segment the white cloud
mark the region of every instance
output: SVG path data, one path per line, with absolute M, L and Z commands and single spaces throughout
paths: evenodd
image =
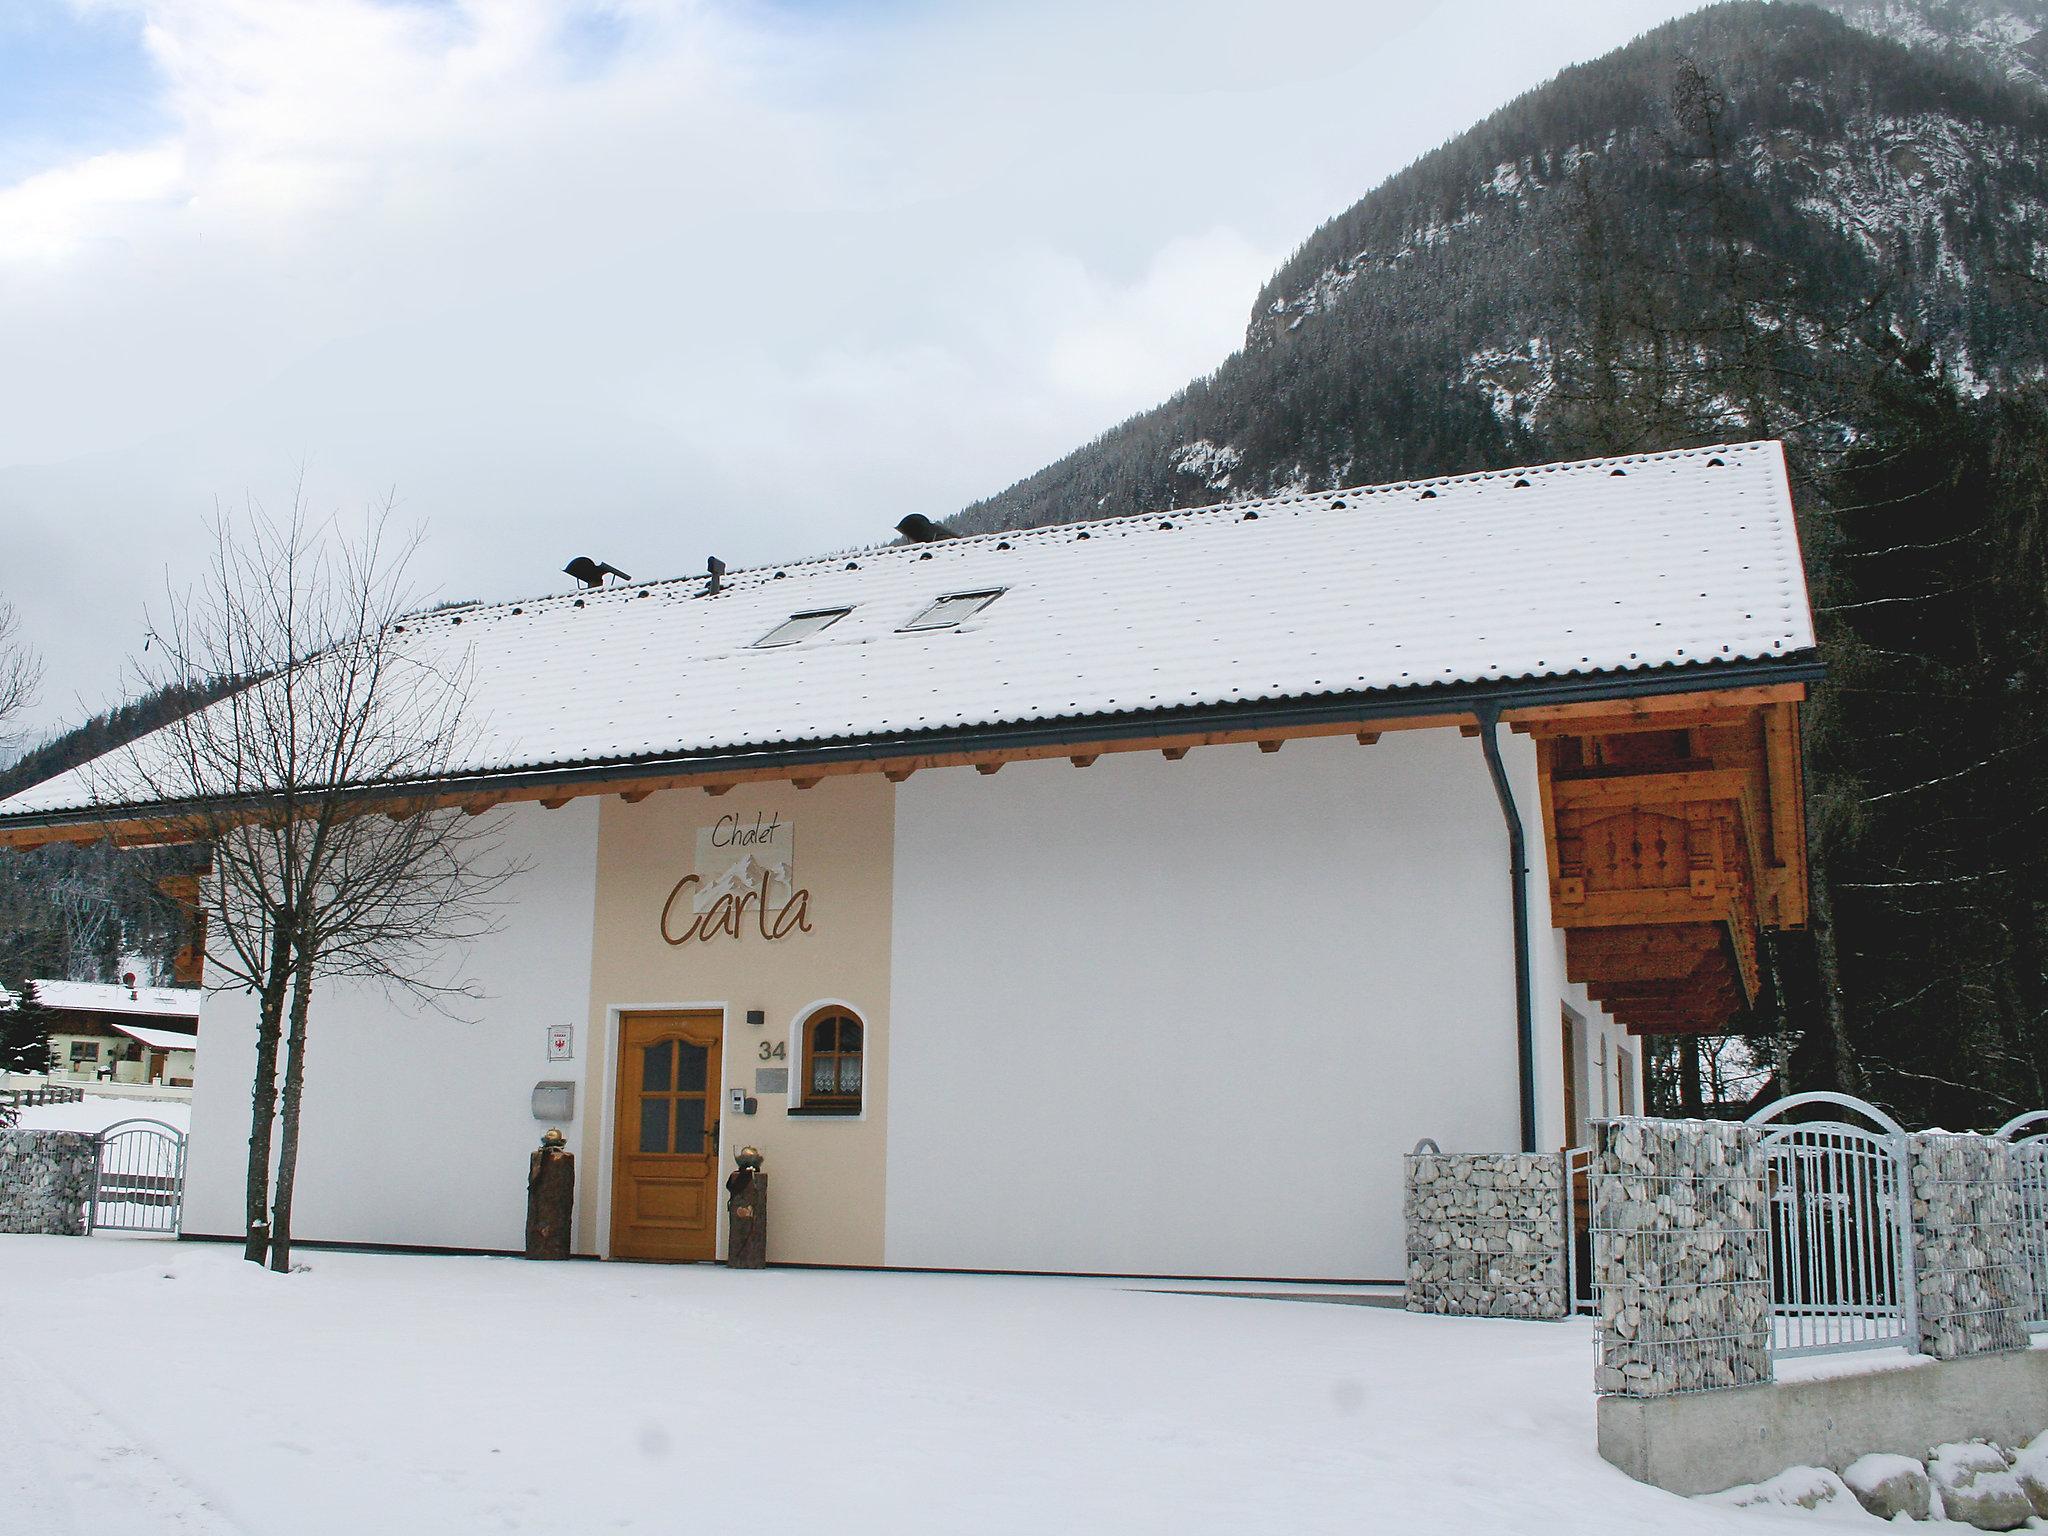
M 1418 152 L 1562 64 L 1613 45 L 1676 6 L 1661 0 L 1595 0 L 1560 9 L 1486 0 L 1418 6 L 1379 0 L 1149 0 L 783 9 L 747 0 L 75 0 L 135 20 L 161 78 L 158 139 L 46 167 L 0 191 L 0 327 L 19 366 L 0 371 L 0 581 L 50 654 L 49 720 L 107 700 L 165 570 L 183 570 L 211 499 L 281 493 L 305 460 L 318 497 L 351 504 L 390 484 L 431 527 L 429 571 L 451 593 L 495 595 L 550 586 L 565 556 L 587 549 L 642 575 L 793 554 L 879 536 L 907 509 L 943 514 L 1030 471 L 1218 364 L 1237 343 L 1258 283 L 1310 229 Z

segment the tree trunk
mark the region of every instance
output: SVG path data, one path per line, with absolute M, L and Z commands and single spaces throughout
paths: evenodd
M 312 971 L 310 959 L 302 956 L 293 973 L 289 1031 L 287 1035 L 281 1110 L 281 1132 L 270 1236 L 270 1269 L 288 1274 L 291 1267 L 291 1216 L 299 1138 L 307 1017 L 309 1012 Z
M 245 1261 L 261 1264 L 267 1260 L 270 1243 L 269 1206 L 273 1130 L 277 1112 L 277 1064 L 282 1015 L 290 976 L 291 947 L 288 924 L 274 924 L 270 966 L 259 1000 L 256 1059 L 251 1094 L 251 1126 L 245 1196 Z
M 1679 1089 L 1681 1109 L 1688 1117 L 1698 1117 L 1704 1108 L 1699 1041 L 1697 1036 L 1688 1034 L 1681 1036 L 1679 1043 Z
M 1862 1077 L 1849 1037 L 1847 1017 L 1840 972 L 1829 873 L 1810 841 L 1810 919 L 1814 937 L 1822 1016 L 1827 1028 L 1836 1091 L 1861 1097 L 1863 1091 Z

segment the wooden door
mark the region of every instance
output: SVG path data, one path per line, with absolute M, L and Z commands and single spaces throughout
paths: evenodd
M 714 1259 L 718 1226 L 718 1125 L 721 1102 L 722 1015 L 714 1013 L 628 1015 L 622 1020 L 616 1091 L 611 1251 L 614 1257 L 688 1262 Z

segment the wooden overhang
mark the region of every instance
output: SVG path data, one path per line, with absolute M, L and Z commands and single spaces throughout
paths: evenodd
M 1791 680 L 1686 687 L 1550 702 L 1502 704 L 1500 720 L 1535 741 L 1554 924 L 1565 932 L 1568 975 L 1636 1034 L 1722 1031 L 1758 996 L 1760 930 L 1806 924 L 1806 865 L 1797 708 L 1817 667 L 1806 666 Z M 923 770 L 967 765 L 992 774 L 1007 762 L 1064 759 L 1084 769 L 1106 753 L 1153 752 L 1177 762 L 1192 748 L 1252 742 L 1271 753 L 1290 739 L 1348 736 L 1367 747 L 1387 732 L 1450 727 L 1477 734 L 1479 711 L 1448 707 L 1414 714 L 1362 712 L 1347 718 L 1269 719 L 1243 728 L 1151 723 L 1123 734 L 1046 732 L 1046 739 L 980 748 L 820 756 L 797 749 L 752 763 L 633 765 L 472 778 L 449 786 L 413 786 L 365 795 L 364 808 L 395 816 L 455 805 L 472 814 L 519 801 L 556 809 L 577 798 L 612 794 L 631 804 L 659 791 L 692 789 L 720 796 L 739 783 L 784 782 L 806 789 L 830 777 L 879 772 L 897 784 Z M 189 841 L 200 829 L 189 817 L 136 810 L 96 814 L 73 812 L 0 821 L 0 848 L 102 840 L 136 846 Z
M 1518 722 L 1536 738 L 1554 922 L 1566 934 L 1567 974 L 1635 1034 L 1724 1031 L 1760 994 L 1759 940 L 1763 929 L 1801 929 L 1807 922 L 1807 863 L 1796 695 L 1736 703 L 1728 697 L 1665 710 L 1629 708 Z

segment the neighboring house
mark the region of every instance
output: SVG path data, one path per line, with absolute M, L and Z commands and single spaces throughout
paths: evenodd
M 201 992 L 198 988 L 139 986 L 132 971 L 121 985 L 38 979 L 34 983 L 36 997 L 51 1016 L 52 1078 L 191 1087 L 194 1081 Z
M 500 814 L 519 873 L 496 931 L 466 955 L 486 998 L 466 1022 L 340 983 L 316 996 L 295 1227 L 302 1238 L 507 1250 L 520 1246 L 527 1156 L 548 1114 L 578 1152 L 575 1249 L 604 1257 L 706 1259 L 723 1250 L 721 1175 L 743 1143 L 762 1148 L 773 1183 L 770 1259 L 824 1264 L 1381 1280 L 1403 1274 L 1401 1156 L 1425 1135 L 1454 1150 L 1556 1149 L 1639 1102 L 1645 1036 L 1721 1030 L 1757 995 L 1759 931 L 1806 921 L 1797 703 L 1820 672 L 1781 448 L 1760 443 L 1329 492 L 877 549 L 807 563 L 448 611 L 408 621 L 419 676 L 473 675 L 477 743 L 452 776 L 393 794 Z M 195 1095 L 186 1231 L 240 1232 L 254 1004 L 227 994 L 208 1002 L 209 1075 Z M 0 802 L 0 843 L 166 832 L 161 810 L 96 804 L 81 771 Z

